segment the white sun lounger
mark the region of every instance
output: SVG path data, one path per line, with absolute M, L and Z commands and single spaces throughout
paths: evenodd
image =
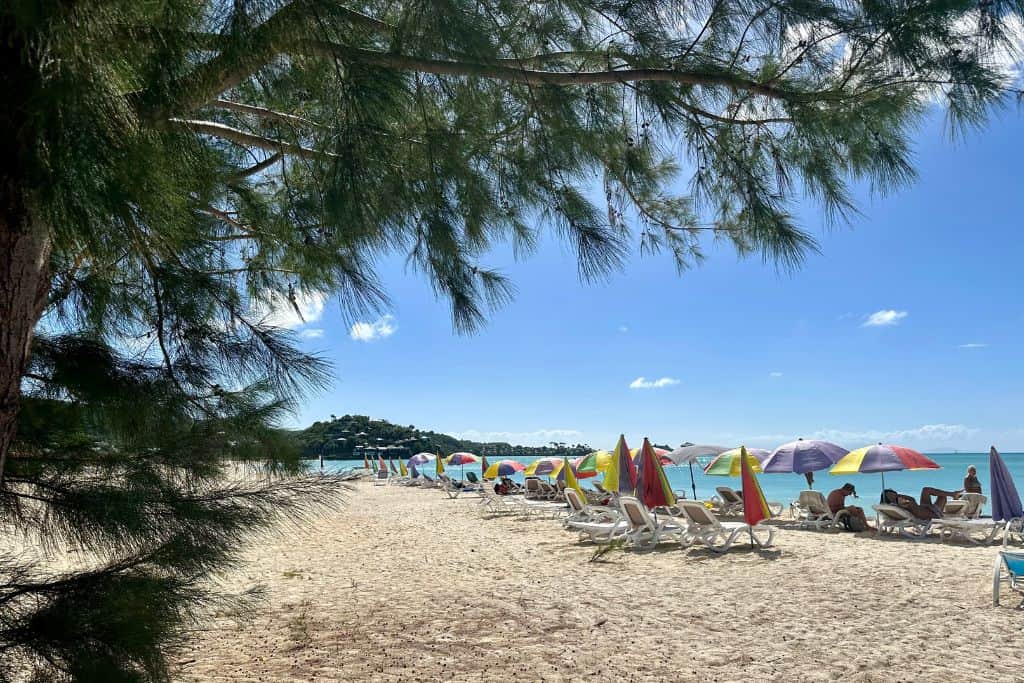
M 689 522 L 687 532 L 694 541 L 699 541 L 714 552 L 723 553 L 736 543 L 752 537 L 755 544 L 761 547 L 771 547 L 774 541 L 775 529 L 769 526 L 756 525 L 752 527 L 743 522 L 723 522 L 718 520 L 714 513 L 705 507 L 703 503 L 695 501 L 678 501 L 677 504 L 681 512 Z M 757 535 L 767 529 L 768 535 L 767 541 L 762 541 Z
M 941 541 L 954 540 L 960 540 L 979 545 L 986 545 L 992 543 L 996 537 L 1006 526 L 1004 522 L 998 522 L 989 518 L 961 519 L 941 518 L 933 520 L 932 528 L 938 530 Z
M 799 522 L 800 528 L 808 528 L 812 527 L 819 530 L 837 528 L 845 517 L 849 516 L 849 512 L 843 509 L 833 514 L 823 494 L 819 491 L 811 490 L 805 490 L 800 492 L 798 500 L 794 506 L 795 517 Z
M 613 519 L 621 518 L 621 514 L 616 510 L 610 507 L 585 503 L 577 491 L 569 487 L 563 492 L 570 511 L 569 515 L 562 522 L 567 526 L 575 522 L 609 521 Z
M 670 515 L 654 516 L 648 510 L 636 497 L 624 496 L 619 499 L 619 503 L 622 513 L 629 525 L 629 529 L 626 533 L 626 538 L 628 542 L 640 548 L 652 548 L 663 540 L 675 540 L 687 545 L 691 540 L 687 534 L 687 526 L 680 523 L 680 519 Z
M 877 504 L 872 506 L 876 513 L 876 527 L 879 533 L 891 533 L 915 540 L 921 540 L 927 537 L 934 520 L 917 518 L 908 511 L 898 506 L 886 504 Z

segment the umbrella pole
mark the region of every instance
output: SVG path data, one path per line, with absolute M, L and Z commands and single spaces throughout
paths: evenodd
M 693 465 L 692 460 L 689 464 L 690 475 L 691 479 L 691 483 L 693 494 L 694 500 L 697 500 L 696 492 L 694 476 L 693 471 Z

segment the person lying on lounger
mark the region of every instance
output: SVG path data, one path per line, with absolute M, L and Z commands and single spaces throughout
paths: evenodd
M 942 511 L 948 498 L 959 499 L 964 491 L 946 491 L 930 487 L 924 487 L 921 491 L 919 502 L 909 495 L 901 494 L 891 489 L 886 489 L 882 495 L 882 502 L 903 508 L 919 519 L 937 519 L 942 517 Z
M 858 497 L 854 486 L 850 483 L 846 483 L 840 488 L 834 490 L 827 496 L 827 503 L 831 511 L 834 515 L 843 510 L 847 511 L 852 519 L 847 525 L 849 529 L 859 531 L 872 530 L 868 524 L 866 516 L 862 507 L 852 505 L 848 506 L 845 503 L 846 497 L 851 496 Z

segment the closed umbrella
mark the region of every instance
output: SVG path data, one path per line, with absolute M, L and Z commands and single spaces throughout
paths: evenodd
M 844 456 L 848 454 L 848 450 L 834 443 L 822 440 L 806 440 L 801 439 L 777 447 L 769 457 L 761 464 L 763 473 L 799 473 L 806 474 L 830 468 Z M 812 486 L 812 480 L 808 477 L 808 484 Z
M 637 470 L 623 435 L 620 435 L 618 442 L 613 452 L 612 457 L 602 483 L 604 489 L 610 493 L 625 494 L 630 495 L 635 491 L 637 479 Z
M 585 495 L 582 488 L 579 484 L 577 479 L 574 474 L 573 469 L 567 458 L 565 458 L 561 470 L 563 474 L 566 489 L 567 488 L 571 488 L 577 491 L 585 501 Z
M 642 503 L 649 508 L 670 507 L 676 503 L 676 497 L 669 484 L 660 460 L 646 437 L 640 450 L 641 465 L 639 472 L 637 487 L 637 494 Z
M 754 469 L 745 447 L 741 446 L 740 463 L 744 519 L 749 527 L 751 546 L 755 546 L 754 527 L 762 521 L 771 518 L 771 512 L 759 483 L 754 473 Z
M 693 469 L 693 464 L 699 458 L 703 457 L 716 456 L 728 450 L 728 447 L 709 445 L 691 445 L 689 446 L 683 446 L 674 450 L 666 456 L 677 465 L 688 464 L 690 472 L 691 484 L 694 499 L 696 500 L 696 490 Z
M 1017 490 L 1009 471 L 997 450 L 993 445 L 990 449 L 990 463 L 992 515 L 993 520 L 1009 521 L 1010 519 L 1024 517 L 1024 510 Z

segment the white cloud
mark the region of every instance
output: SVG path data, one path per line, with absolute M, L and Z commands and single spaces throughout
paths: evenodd
M 656 380 L 648 380 L 642 376 L 629 383 L 629 389 L 654 389 L 663 388 L 674 385 L 679 384 L 680 380 L 669 377 L 663 377 Z
M 257 315 L 261 315 L 265 324 L 283 328 L 294 329 L 319 320 L 324 312 L 325 296 L 318 292 L 304 293 L 300 292 L 296 296 L 294 304 L 283 297 L 276 297 L 273 306 L 257 308 Z
M 625 333 L 629 332 L 629 327 L 625 325 L 623 325 L 618 327 L 618 331 L 621 333 Z
M 773 378 L 778 378 L 782 377 L 784 373 L 778 371 L 774 371 L 769 373 L 769 376 Z
M 967 343 L 961 344 L 958 348 L 970 349 L 983 348 L 987 347 L 989 345 L 986 343 Z
M 870 314 L 862 324 L 863 327 L 878 326 L 890 326 L 895 325 L 908 316 L 908 312 L 889 309 L 887 310 L 880 310 Z
M 964 448 L 981 430 L 961 424 L 951 424 L 937 423 L 912 428 L 885 430 L 852 430 L 824 429 L 796 434 L 765 434 L 749 437 L 741 441 L 752 446 L 774 447 L 801 437 L 805 439 L 822 439 L 837 443 L 848 448 L 855 448 L 873 443 L 892 443 L 922 449 L 947 447 Z
M 505 442 L 512 445 L 541 446 L 554 442 L 578 443 L 582 440 L 583 434 L 580 430 L 551 428 L 524 432 L 502 431 L 486 431 L 476 430 L 456 431 L 451 434 L 457 438 L 481 442 Z
M 372 322 L 357 322 L 352 325 L 350 331 L 350 337 L 354 340 L 366 342 L 370 342 L 391 336 L 398 329 L 393 316 L 389 314 L 383 316 Z
M 310 328 L 302 331 L 300 334 L 301 337 L 309 339 L 318 338 L 322 338 L 325 332 L 323 329 L 317 328 Z

